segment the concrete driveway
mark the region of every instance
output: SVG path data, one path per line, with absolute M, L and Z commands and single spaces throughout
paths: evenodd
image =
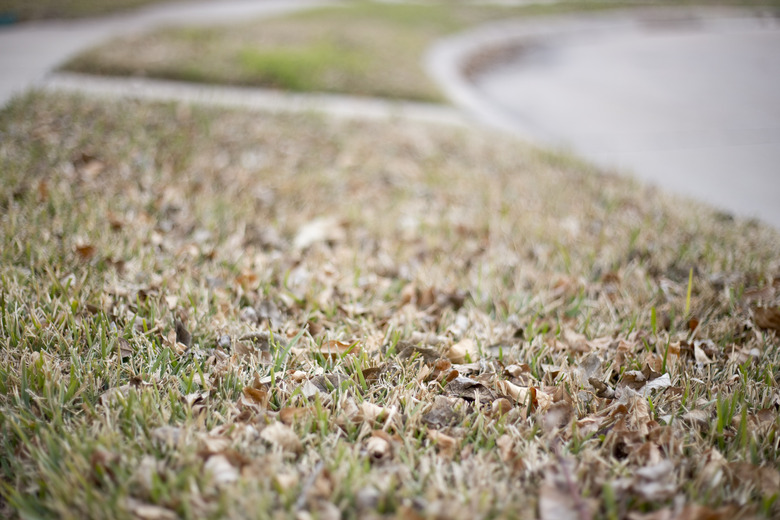
M 428 58 L 432 68 L 453 97 L 484 120 L 541 144 L 570 150 L 601 165 L 635 175 L 642 180 L 712 204 L 734 214 L 758 218 L 780 228 L 780 19 L 731 10 L 682 11 L 678 10 L 625 13 L 518 24 L 498 24 L 442 42 Z M 452 77 L 452 66 L 473 50 L 502 42 L 521 48 L 514 59 L 495 65 L 469 81 Z

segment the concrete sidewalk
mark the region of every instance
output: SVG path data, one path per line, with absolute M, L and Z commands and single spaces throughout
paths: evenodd
M 132 12 L 79 20 L 43 21 L 0 27 L 0 106 L 5 105 L 11 97 L 39 83 L 54 69 L 79 52 L 113 37 L 169 25 L 210 25 L 271 16 L 333 2 L 325 0 L 223 0 L 217 1 L 197 1 L 152 5 Z

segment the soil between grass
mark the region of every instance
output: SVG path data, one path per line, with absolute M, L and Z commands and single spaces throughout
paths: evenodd
M 54 518 L 290 518 L 310 515 L 320 518 L 699 518 L 777 517 L 778 461 L 780 237 L 776 231 L 594 170 L 568 157 L 540 152 L 504 136 L 402 122 L 357 122 L 134 102 L 110 103 L 69 96 L 33 94 L 15 101 L 0 116 L 0 238 L 0 477 L 3 515 Z

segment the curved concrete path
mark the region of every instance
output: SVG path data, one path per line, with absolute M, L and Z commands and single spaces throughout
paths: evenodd
M 730 10 L 657 10 L 529 22 L 495 24 L 439 42 L 426 59 L 436 78 L 455 101 L 485 121 L 543 145 L 568 149 L 605 167 L 628 171 L 645 181 L 710 203 L 734 214 L 759 218 L 780 228 L 780 20 L 773 17 L 757 17 L 751 12 Z M 516 59 L 498 65 L 470 80 L 461 75 L 461 63 L 482 48 L 510 44 L 519 49 Z
M 38 84 L 55 68 L 77 53 L 112 37 L 168 25 L 210 25 L 239 21 L 251 17 L 270 16 L 332 2 L 325 0 L 219 0 L 201 0 L 195 1 L 153 5 L 133 11 L 106 16 L 75 20 L 40 21 L 0 27 L 0 106 L 4 106 L 12 96 Z

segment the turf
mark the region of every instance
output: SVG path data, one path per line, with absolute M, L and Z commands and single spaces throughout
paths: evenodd
M 68 96 L 33 94 L 16 100 L 0 115 L 0 238 L 0 516 L 32 518 L 714 518 L 777 517 L 779 397 L 778 233 L 758 223 L 736 219 L 499 135 L 396 122 L 350 122 L 307 115 L 275 115 L 127 101 L 113 103 Z

